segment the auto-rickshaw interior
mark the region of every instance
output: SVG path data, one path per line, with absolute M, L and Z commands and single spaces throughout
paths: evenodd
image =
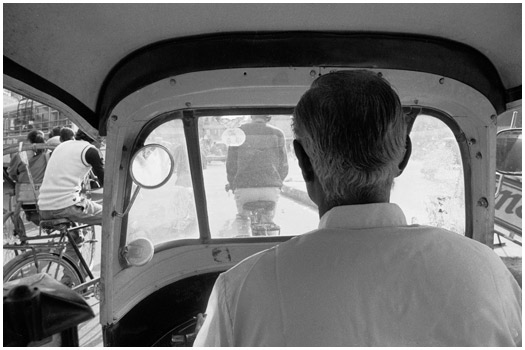
M 388 80 L 400 97 L 409 125 L 412 153 L 406 169 L 394 182 L 390 199 L 404 210 L 408 224 L 437 226 L 486 244 L 500 254 L 521 285 L 521 4 L 4 4 L 4 87 L 62 111 L 82 129 L 105 142 L 104 220 L 102 225 L 100 274 L 101 286 L 100 322 L 106 346 L 191 346 L 196 314 L 204 311 L 216 277 L 250 255 L 317 228 L 319 217 L 316 206 L 309 197 L 292 145 L 294 137 L 292 129 L 294 107 L 315 78 L 336 70 L 369 69 Z M 227 177 L 228 150 L 245 142 L 239 126 L 260 115 L 272 117 L 268 123 L 284 132 L 287 172 L 275 210 L 276 231 L 256 236 L 235 223 L 237 208 Z

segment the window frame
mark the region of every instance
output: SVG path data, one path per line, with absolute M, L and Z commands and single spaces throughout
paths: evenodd
M 274 114 L 293 114 L 294 107 L 255 107 L 245 108 L 225 107 L 218 108 L 181 109 L 163 113 L 151 119 L 139 132 L 134 142 L 130 158 L 140 149 L 151 132 L 162 124 L 177 119 L 182 119 L 187 149 L 199 230 L 199 235 L 194 239 L 177 239 L 157 244 L 155 248 L 155 253 L 182 245 L 215 243 L 248 242 L 259 242 L 268 241 L 283 242 L 294 236 L 288 236 L 233 238 L 216 238 L 212 237 L 209 224 L 207 200 L 200 153 L 199 130 L 199 117 L 219 117 L 229 115 Z M 440 110 L 416 105 L 404 105 L 403 109 L 408 119 L 408 130 L 410 134 L 416 118 L 421 115 L 425 115 L 436 118 L 444 123 L 452 132 L 459 147 L 464 178 L 465 228 L 465 236 L 473 239 L 473 228 L 472 203 L 468 200 L 472 194 L 472 174 L 469 144 L 464 132 L 452 116 Z M 124 247 L 127 240 L 128 218 L 127 215 L 122 222 L 120 240 L 120 247 Z M 132 194 L 132 179 L 128 173 L 124 202 L 128 204 Z
M 463 171 L 465 222 L 465 231 L 464 236 L 473 239 L 473 222 L 472 207 L 473 203 L 467 198 L 472 198 L 472 187 L 473 183 L 471 162 L 469 146 L 469 142 L 465 134 L 458 123 L 454 119 L 452 116 L 442 111 L 432 108 L 416 106 L 403 106 L 404 109 L 409 118 L 409 126 L 408 124 L 409 135 L 417 118 L 422 115 L 433 117 L 441 121 L 450 129 L 453 134 L 460 151 L 461 164 Z

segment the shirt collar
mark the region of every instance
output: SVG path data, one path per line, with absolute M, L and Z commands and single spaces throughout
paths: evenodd
M 350 205 L 334 207 L 324 214 L 321 218 L 319 224 L 319 229 L 328 228 L 375 228 L 382 227 L 405 226 L 407 225 L 405 216 L 402 210 L 397 204 L 389 203 L 378 203 L 374 204 Z

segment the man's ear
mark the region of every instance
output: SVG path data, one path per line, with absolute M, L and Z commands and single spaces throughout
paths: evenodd
M 314 179 L 314 173 L 312 165 L 309 157 L 305 151 L 301 143 L 297 140 L 293 140 L 293 144 L 295 153 L 299 163 L 300 169 L 301 167 L 303 179 L 307 182 L 312 182 Z
M 408 163 L 412 150 L 412 146 L 410 137 L 407 135 L 405 150 L 405 153 L 401 162 L 398 166 L 399 170 L 397 176 L 401 175 Z

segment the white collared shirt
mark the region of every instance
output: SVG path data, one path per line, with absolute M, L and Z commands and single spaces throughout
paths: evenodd
M 400 208 L 392 203 L 335 207 L 321 217 L 318 230 L 302 235 L 248 258 L 220 276 L 215 283 L 206 311 L 207 318 L 196 339 L 195 346 L 512 346 L 521 344 L 521 289 L 499 257 L 486 245 L 445 230 L 417 225 L 408 226 Z

